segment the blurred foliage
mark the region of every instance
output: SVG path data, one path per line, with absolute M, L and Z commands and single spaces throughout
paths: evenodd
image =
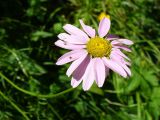
M 4 1 L 0 0 L 0 7 L 0 82 L 0 120 L 21 120 L 25 119 L 40 120 L 75 120 L 73 119 L 82 120 L 80 119 L 87 120 L 91 119 L 98 120 L 159 120 L 160 116 L 160 64 L 160 0 L 75 0 L 6 0 Z M 65 74 L 68 65 L 62 66 L 57 66 L 54 64 L 58 58 L 66 51 L 54 46 L 54 43 L 57 39 L 57 34 L 63 31 L 62 26 L 67 23 L 70 23 L 80 27 L 78 19 L 83 19 L 85 23 L 97 28 L 98 24 L 98 17 L 101 12 L 105 12 L 110 15 L 112 24 L 110 33 L 113 33 L 125 38 L 133 40 L 135 44 L 132 47 L 133 52 L 128 54 L 132 60 L 132 78 L 124 79 L 116 74 L 111 72 L 110 76 L 106 80 L 105 84 L 102 88 L 98 88 L 95 84 L 89 92 L 85 92 L 79 87 L 73 90 L 72 89 L 63 94 L 63 93 L 56 97 L 53 95 L 71 87 L 70 80 Z

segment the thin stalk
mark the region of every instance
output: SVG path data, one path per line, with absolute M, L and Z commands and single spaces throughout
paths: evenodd
M 0 72 L 0 76 L 16 89 L 22 92 L 31 96 L 33 96 L 43 98 L 51 98 L 59 96 L 69 92 L 73 90 L 73 88 L 70 88 L 61 92 L 54 94 L 52 94 L 44 95 L 32 92 L 26 90 L 21 88 L 15 84 L 13 82 Z

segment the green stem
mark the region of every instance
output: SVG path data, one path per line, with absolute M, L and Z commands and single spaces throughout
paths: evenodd
M 73 90 L 73 88 L 69 88 L 69 89 L 63 91 L 56 94 L 52 94 L 44 95 L 36 93 L 31 92 L 21 88 L 15 84 L 4 75 L 0 72 L 0 76 L 5 80 L 11 85 L 18 90 L 26 94 L 37 97 L 46 98 L 51 98 L 59 96 L 69 92 Z
M 128 105 L 120 104 L 122 103 L 113 102 L 106 98 L 105 100 L 110 104 L 113 105 L 123 107 L 136 107 L 138 105 L 136 104 Z
M 136 95 L 137 107 L 137 115 L 139 119 L 140 120 L 141 120 L 141 104 L 140 95 L 137 91 Z
M 118 91 L 108 90 L 103 90 L 106 92 L 115 94 L 122 93 L 122 91 Z
M 23 117 L 27 120 L 30 120 L 27 116 L 23 110 L 22 110 L 13 102 L 4 94 L 2 94 L 4 93 L 0 91 L 0 95 L 13 106 L 17 111 L 21 113 Z

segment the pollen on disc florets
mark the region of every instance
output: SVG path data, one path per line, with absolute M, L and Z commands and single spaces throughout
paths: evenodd
M 96 38 L 92 38 L 88 41 L 87 45 L 87 49 L 88 53 L 94 57 L 105 57 L 103 56 L 109 57 L 111 50 L 112 47 L 109 41 L 99 37 L 94 37 Z

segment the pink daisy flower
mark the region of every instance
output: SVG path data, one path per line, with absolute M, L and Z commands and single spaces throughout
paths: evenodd
M 131 72 L 128 66 L 131 64 L 127 61 L 131 61 L 130 60 L 126 55 L 121 52 L 121 50 L 124 50 L 130 52 L 131 50 L 126 46 L 128 45 L 132 45 L 133 43 L 132 41 L 125 39 L 118 38 L 112 35 L 107 35 L 108 31 L 109 31 L 111 22 L 108 18 L 104 18 L 100 21 L 98 31 L 98 35 L 96 35 L 96 31 L 92 27 L 85 25 L 83 21 L 81 19 L 80 21 L 81 27 L 82 25 L 83 30 L 81 30 L 73 25 L 67 24 L 63 26 L 64 30 L 68 33 L 62 33 L 58 35 L 59 40 L 55 41 L 55 45 L 65 49 L 72 50 L 59 58 L 56 64 L 58 65 L 62 65 L 67 63 L 72 62 L 66 73 L 68 77 L 72 76 L 71 80 L 71 84 L 73 88 L 77 87 L 83 80 L 82 86 L 85 91 L 90 89 L 95 79 L 96 85 L 97 83 L 98 87 L 102 87 L 104 83 L 106 77 L 109 73 L 110 69 L 115 72 L 124 77 L 131 76 Z

